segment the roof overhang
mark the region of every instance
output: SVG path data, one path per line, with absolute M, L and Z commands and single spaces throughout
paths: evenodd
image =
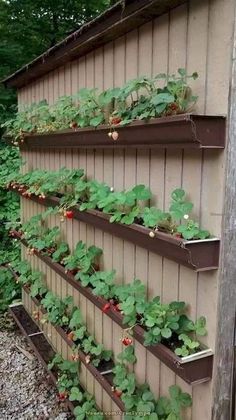
M 53 70 L 88 53 L 97 48 L 121 36 L 147 22 L 186 2 L 188 0 L 120 0 L 117 4 L 110 8 L 93 20 L 85 24 L 79 29 L 35 59 L 2 81 L 8 87 L 13 87 L 20 88 Z

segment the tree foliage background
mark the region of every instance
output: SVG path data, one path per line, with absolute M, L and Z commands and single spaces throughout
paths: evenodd
M 110 6 L 116 3 L 117 0 L 0 0 L 0 80 L 1 80 L 32 60 L 85 23 L 90 20 Z M 7 263 L 19 256 L 19 248 L 16 243 L 9 240 L 7 227 L 8 221 L 16 219 L 19 211 L 19 200 L 14 194 L 5 190 L 3 181 L 8 172 L 19 167 L 20 162 L 17 149 L 5 144 L 0 130 L 0 265 Z M 6 88 L 0 83 L 0 125 L 16 111 L 16 94 L 14 90 Z M 17 296 L 17 290 L 10 276 L 1 271 L 0 276 L 0 312 L 5 310 L 9 302 Z
M 86 22 L 92 19 L 97 15 L 116 2 L 111 0 L 11 0 L 0 0 L 0 80 L 10 74 L 39 55 L 78 28 Z M 15 93 L 1 86 L 0 95 L 0 104 L 4 106 L 1 113 L 0 120 L 5 119 L 11 105 L 15 103 Z

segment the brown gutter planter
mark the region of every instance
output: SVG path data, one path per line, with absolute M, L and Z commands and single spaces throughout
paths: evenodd
M 100 211 L 94 210 L 80 211 L 77 207 L 73 207 L 74 218 L 80 221 L 93 226 L 96 228 L 121 238 L 152 252 L 172 260 L 187 267 L 192 269 L 197 272 L 217 269 L 219 265 L 220 239 L 216 238 L 212 238 L 203 240 L 188 241 L 160 232 L 156 232 L 154 239 L 148 235 L 152 230 L 137 224 L 128 225 L 117 223 L 109 223 L 110 216 Z M 55 207 L 59 205 L 59 198 L 55 197 L 47 197 L 42 202 L 39 197 L 32 194 L 30 200 L 49 207 Z M 14 191 L 18 192 L 15 188 Z
M 110 216 L 100 211 L 94 210 L 80 211 L 77 207 L 73 207 L 74 218 L 80 221 L 93 226 L 96 228 L 121 238 L 152 252 L 172 260 L 187 267 L 192 269 L 197 272 L 213 270 L 218 269 L 219 265 L 220 241 L 218 238 L 213 238 L 201 240 L 195 240 L 189 241 L 177 238 L 168 234 L 156 231 L 154 239 L 148 235 L 152 230 L 137 224 L 128 225 L 117 223 L 109 223 Z M 47 197 L 42 202 L 39 197 L 32 194 L 30 200 L 49 207 L 55 207 L 59 205 L 59 198 L 55 197 Z M 13 191 L 18 192 L 15 188 Z
M 202 346 L 202 350 L 190 356 L 182 358 L 178 357 L 175 353 L 162 344 L 158 344 L 144 347 L 160 360 L 180 377 L 190 385 L 194 385 L 208 381 L 212 378 L 213 360 L 213 351 Z M 82 286 L 80 282 L 75 280 L 73 275 L 65 273 L 64 267 L 57 263 L 54 263 L 50 257 L 42 255 L 42 254 L 36 251 L 35 254 L 58 274 L 62 277 L 97 307 L 101 310 L 108 301 L 103 298 L 94 295 L 91 288 Z M 123 324 L 123 315 L 112 308 L 105 313 L 122 328 L 127 328 L 127 326 Z M 143 345 L 144 345 L 144 335 L 145 329 L 138 325 L 133 328 L 133 335 L 135 339 Z M 27 246 L 27 242 L 25 240 L 21 240 L 24 245 Z
M 111 361 L 107 362 L 103 362 L 100 367 L 96 367 L 91 363 L 86 363 L 86 355 L 79 348 L 76 350 L 79 356 L 79 359 L 85 366 L 108 394 L 111 398 L 124 413 L 125 409 L 124 405 L 121 399 L 114 393 L 112 389 L 113 385 L 113 373 L 104 374 L 104 372 L 111 371 L 115 364 Z M 68 339 L 66 332 L 58 325 L 54 325 L 54 327 L 61 337 L 66 342 L 68 346 L 72 348 L 76 344 L 72 340 Z M 47 314 L 46 310 L 41 306 L 40 300 L 34 297 L 30 297 L 35 304 L 40 310 L 43 314 Z M 30 291 L 27 286 L 23 286 L 24 291 L 30 296 Z M 11 268 L 12 273 L 17 281 L 17 276 Z M 29 319 L 33 322 L 31 318 Z
M 118 125 L 116 128 L 119 134 L 118 140 L 115 141 L 108 137 L 110 126 L 100 126 L 97 128 L 80 128 L 75 131 L 69 130 L 59 131 L 41 134 L 25 134 L 24 143 L 20 145 L 21 150 L 38 149 L 64 149 L 68 148 L 72 149 L 89 148 L 140 148 L 191 148 L 198 149 L 211 148 L 222 149 L 225 145 L 225 133 L 226 119 L 222 116 L 210 116 L 190 114 L 180 114 L 172 116 L 153 119 L 148 122 L 140 121 L 136 121 L 127 126 L 123 127 Z
M 57 383 L 57 373 L 55 369 L 51 370 L 48 369 L 48 363 L 55 357 L 55 352 L 52 347 L 46 339 L 43 333 L 32 319 L 25 309 L 23 305 L 18 303 L 9 306 L 9 311 L 22 333 L 26 337 L 28 342 L 30 346 L 34 352 L 37 358 L 41 363 L 49 375 L 55 387 Z M 67 400 L 66 403 L 67 407 L 71 410 L 72 414 L 76 406 L 71 401 Z

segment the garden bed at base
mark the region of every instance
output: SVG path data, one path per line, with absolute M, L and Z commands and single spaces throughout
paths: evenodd
M 22 333 L 26 337 L 29 344 L 38 359 L 48 373 L 53 384 L 56 385 L 57 381 L 57 372 L 54 370 L 48 370 L 48 363 L 52 360 L 55 355 L 55 352 L 52 347 L 46 339 L 43 332 L 39 328 L 29 315 L 25 309 L 23 305 L 18 303 L 9 306 L 9 311 Z M 69 401 L 66 401 L 66 404 L 73 414 L 73 412 L 75 407 L 73 403 Z

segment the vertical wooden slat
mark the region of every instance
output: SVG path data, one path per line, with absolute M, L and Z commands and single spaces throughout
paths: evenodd
M 175 72 L 178 67 L 185 67 L 186 41 L 186 4 L 170 12 L 169 50 L 168 67 L 169 74 Z M 180 187 L 182 182 L 182 151 L 171 151 L 167 150 L 166 155 L 166 164 L 165 168 L 166 172 L 165 181 L 165 208 L 168 209 L 171 192 L 176 188 Z M 163 277 L 162 298 L 164 302 L 169 302 L 178 298 L 179 277 L 179 266 L 175 263 L 164 259 L 163 264 Z M 162 364 L 161 367 L 161 375 L 160 392 L 163 393 L 175 380 L 174 374 Z
M 104 79 L 103 75 L 104 67 L 104 53 L 103 48 L 99 48 L 101 49 L 96 50 L 94 60 L 94 79 L 95 87 L 102 91 L 104 87 Z M 102 343 L 103 339 L 103 317 L 101 311 L 95 307 L 94 310 L 94 330 L 95 338 L 97 342 Z M 94 151 L 94 178 L 99 181 L 103 181 L 103 149 L 98 149 Z M 94 236 L 94 245 L 99 247 L 99 248 L 103 249 L 103 233 L 101 230 L 95 229 Z M 99 406 L 102 407 L 103 396 L 103 392 L 102 388 L 95 383 L 95 387 L 94 388 L 96 400 Z

